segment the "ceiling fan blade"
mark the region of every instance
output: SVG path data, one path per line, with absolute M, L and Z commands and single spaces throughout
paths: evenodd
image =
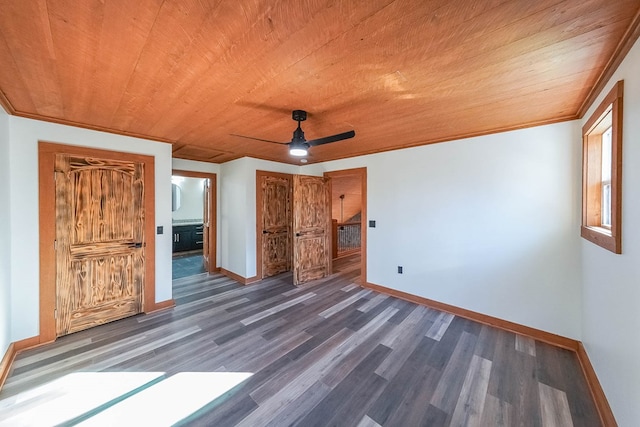
M 346 132 L 326 137 L 308 141 L 306 142 L 311 146 L 315 146 L 347 139 L 355 137 L 355 131 L 351 130 L 351 131 Z
M 229 134 L 229 135 L 243 138 L 272 143 L 283 145 L 288 145 L 288 143 L 269 140 L 252 137 L 236 134 Z

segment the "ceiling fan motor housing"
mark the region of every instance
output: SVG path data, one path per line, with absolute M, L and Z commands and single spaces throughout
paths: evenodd
M 293 120 L 298 121 L 298 122 L 305 121 L 307 118 L 307 112 L 303 110 L 293 110 L 292 115 Z

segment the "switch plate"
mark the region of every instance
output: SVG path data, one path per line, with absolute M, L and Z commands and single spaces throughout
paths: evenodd
M 163 233 L 163 226 L 157 226 L 157 233 L 158 235 L 162 235 Z
M 403 268 L 402 266 L 398 266 L 397 269 L 398 274 L 403 274 Z
M 369 220 L 369 227 L 371 228 L 375 228 L 376 226 L 376 221 L 374 220 Z

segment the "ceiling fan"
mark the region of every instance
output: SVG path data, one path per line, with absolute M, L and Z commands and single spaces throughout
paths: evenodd
M 307 112 L 303 110 L 293 110 L 292 115 L 292 119 L 298 123 L 297 128 L 294 130 L 292 140 L 289 142 L 280 142 L 246 136 L 235 134 L 230 134 L 234 136 L 266 142 L 280 144 L 289 146 L 289 153 L 293 156 L 302 157 L 307 155 L 310 147 L 338 141 L 355 137 L 355 131 L 352 130 L 347 132 L 321 138 L 307 141 L 304 136 L 304 133 L 299 124 L 307 119 Z

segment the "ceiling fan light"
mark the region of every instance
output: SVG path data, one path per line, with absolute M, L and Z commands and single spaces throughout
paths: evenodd
M 301 146 L 293 146 L 291 147 L 290 148 L 289 153 L 293 156 L 299 157 L 306 156 L 307 154 L 307 149 Z
M 309 145 L 303 140 L 296 140 L 295 137 L 289 145 L 289 151 L 290 155 L 298 157 L 302 157 L 307 155 L 308 151 L 307 152 Z

